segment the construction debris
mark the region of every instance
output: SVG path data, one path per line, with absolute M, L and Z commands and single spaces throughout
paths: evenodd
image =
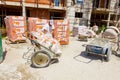
M 78 38 L 83 40 L 87 40 L 88 37 L 95 37 L 96 35 L 96 33 L 92 30 L 85 26 L 79 26 L 78 29 Z
M 0 68 L 0 72 L 1 70 L 0 75 L 0 80 L 41 80 L 40 77 L 41 76 L 37 73 L 35 73 L 31 71 L 29 66 L 22 64 L 17 65 L 19 66 L 14 66 L 4 65 L 0 66 L 0 67 L 4 67 L 2 68 Z

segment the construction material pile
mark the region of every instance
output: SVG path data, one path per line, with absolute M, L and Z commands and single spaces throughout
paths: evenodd
M 69 36 L 70 32 L 69 27 L 69 21 L 67 20 L 55 20 L 55 24 L 54 37 L 56 39 L 61 43 L 59 44 L 69 44 Z
M 94 37 L 96 35 L 95 32 L 88 28 L 89 27 L 83 26 L 79 26 L 78 30 L 79 28 L 78 34 L 90 37 Z
M 95 37 L 96 35 L 96 34 L 93 30 L 88 28 L 87 26 L 82 25 L 80 26 L 74 26 L 73 29 L 73 37 L 77 36 L 78 35 L 80 37 Z
M 31 33 L 33 31 L 37 31 L 43 28 L 44 25 L 47 24 L 48 20 L 44 19 L 35 18 L 33 17 L 29 17 L 28 20 L 28 32 Z
M 5 18 L 5 22 L 7 31 L 7 35 L 9 39 L 9 40 L 13 42 L 26 40 L 27 39 L 23 36 L 26 30 L 26 18 L 21 16 L 6 16 Z
M 58 41 L 52 37 L 51 33 L 47 32 L 48 33 L 44 33 L 44 30 L 47 30 L 47 25 L 46 25 L 48 21 L 44 19 L 32 18 L 30 18 L 29 21 L 29 31 L 31 39 L 32 39 L 36 41 L 40 44 L 43 45 L 49 49 L 50 49 L 54 52 L 57 53 L 61 53 L 59 41 Z M 30 25 L 31 24 L 33 25 Z
M 29 27 L 29 32 L 35 31 L 39 31 L 40 30 L 50 22 L 50 24 L 54 25 L 54 33 L 53 31 L 54 38 L 60 42 L 60 44 L 69 44 L 69 31 L 70 33 L 69 26 L 69 21 L 67 20 L 50 20 L 35 18 L 31 17 L 29 18 L 28 19 L 29 26 L 28 29 Z

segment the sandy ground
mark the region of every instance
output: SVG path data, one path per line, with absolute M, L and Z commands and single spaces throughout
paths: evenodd
M 30 80 L 120 80 L 119 78 L 120 76 L 120 57 L 116 56 L 112 54 L 110 61 L 108 62 L 101 61 L 101 57 L 99 56 L 92 55 L 88 56 L 86 54 L 84 51 L 85 51 L 85 47 L 82 45 L 89 43 L 90 40 L 91 42 L 91 38 L 88 42 L 77 41 L 76 38 L 71 37 L 70 39 L 70 43 L 71 44 L 62 46 L 62 50 L 63 52 L 58 63 L 51 64 L 49 67 L 43 68 L 34 68 L 30 67 L 30 65 L 29 60 L 27 63 L 27 59 L 23 58 L 23 53 L 27 52 L 28 44 L 24 43 L 18 44 L 14 44 L 6 45 L 3 39 L 3 48 L 7 50 L 6 55 L 4 60 L 0 65 L 0 72 L 3 77 L 2 73 L 6 74 L 10 73 L 13 69 L 13 71 L 18 70 L 18 67 L 24 69 L 20 72 L 22 73 L 23 71 L 24 75 L 29 75 L 28 77 L 33 75 L 35 77 L 39 77 L 32 79 L 34 78 L 29 79 Z M 22 78 L 20 79 L 13 79 L 16 80 L 28 80 L 28 79 L 28 78 L 24 79 Z M 8 79 L 10 80 L 10 78 Z M 17 75 L 17 72 L 16 73 Z

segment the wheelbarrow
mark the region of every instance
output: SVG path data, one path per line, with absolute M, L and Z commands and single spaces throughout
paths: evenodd
M 85 50 L 88 55 L 93 54 L 99 55 L 102 56 L 102 60 L 103 58 L 104 57 L 107 62 L 108 60 L 109 62 L 112 51 L 111 47 L 112 49 L 112 47 L 110 43 L 107 39 L 99 38 L 95 38 L 94 40 L 89 43 L 86 47 L 86 50 Z
M 34 53 L 33 51 L 32 55 L 29 56 L 29 58 L 31 62 L 32 67 L 42 68 L 45 67 L 50 66 L 48 65 L 59 61 L 58 58 L 61 57 L 57 54 L 54 54 L 56 53 L 51 50 L 51 48 L 50 50 L 51 46 L 49 48 L 39 43 L 37 40 L 29 38 L 30 41 L 34 50 Z M 29 48 L 28 52 L 25 53 L 24 56 L 28 53 L 29 53 L 30 49 Z

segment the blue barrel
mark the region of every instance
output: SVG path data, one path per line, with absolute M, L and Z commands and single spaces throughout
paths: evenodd
M 55 6 L 59 6 L 59 0 L 54 0 Z
M 2 39 L 1 30 L 0 33 L 0 64 L 3 60 L 3 52 L 2 43 Z

